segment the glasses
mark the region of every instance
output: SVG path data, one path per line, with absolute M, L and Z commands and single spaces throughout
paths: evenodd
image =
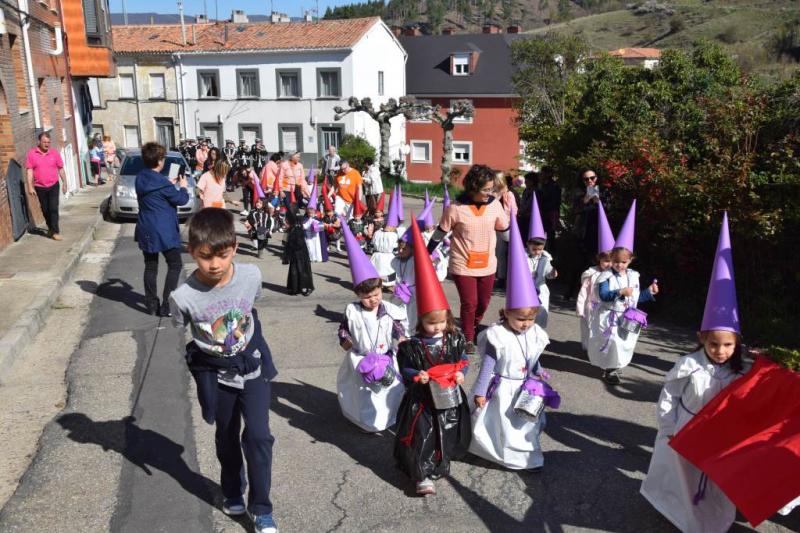
M 597 179 L 597 176 L 595 175 L 591 176 L 586 176 L 582 179 L 585 181 L 592 181 Z
M 483 188 L 478 191 L 484 194 L 489 194 L 493 192 L 494 190 L 494 186 L 489 187 Z

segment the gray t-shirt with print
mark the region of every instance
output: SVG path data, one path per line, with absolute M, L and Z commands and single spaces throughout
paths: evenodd
M 260 296 L 262 279 L 261 271 L 256 265 L 233 263 L 234 272 L 230 281 L 222 287 L 211 287 L 199 281 L 195 271 L 184 283 L 171 293 L 170 302 L 174 325 L 188 330 L 199 349 L 211 355 L 227 357 L 236 355 L 248 345 L 254 330 L 253 303 Z M 260 368 L 244 377 L 221 369 L 218 378 L 219 383 L 242 389 L 245 381 L 260 376 Z M 254 356 L 261 357 L 256 349 Z

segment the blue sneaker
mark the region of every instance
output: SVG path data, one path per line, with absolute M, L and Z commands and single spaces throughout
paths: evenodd
M 273 519 L 272 514 L 265 514 L 263 515 L 258 515 L 253 517 L 254 528 L 256 533 L 278 533 L 277 527 Z
M 239 497 L 237 498 L 229 498 L 224 500 L 222 509 L 225 514 L 231 516 L 243 515 L 246 511 L 246 509 L 243 497 Z

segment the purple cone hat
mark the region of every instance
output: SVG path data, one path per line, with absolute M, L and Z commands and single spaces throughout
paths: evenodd
M 700 331 L 727 331 L 740 333 L 740 326 L 732 258 L 732 253 L 729 230 L 727 211 L 724 215 L 718 241 L 701 327 Z
M 537 199 L 535 191 L 532 196 L 531 218 L 530 219 L 528 235 L 528 240 L 536 238 L 545 240 L 548 239 L 544 230 Z
M 603 207 L 602 202 L 598 202 L 598 253 L 609 252 L 614 248 L 615 240 L 605 212 Z
M 529 266 L 527 254 L 521 236 L 515 213 L 511 217 L 507 264 L 506 309 L 516 309 L 530 307 L 539 307 L 541 303 L 537 294 Z
M 434 225 L 434 221 L 432 213 L 432 209 L 435 202 L 427 201 L 421 213 L 416 218 L 417 222 L 421 225 L 425 225 L 426 229 L 432 228 Z
M 309 200 L 307 205 L 307 209 L 312 209 L 316 210 L 318 206 L 318 186 L 316 181 L 314 181 L 312 190 L 310 194 Z
M 343 217 L 340 218 L 343 234 L 348 257 L 352 280 L 354 286 L 368 279 L 379 278 L 379 275 L 367 256 L 361 248 L 358 242 Z
M 401 187 L 398 183 L 397 188 L 397 203 L 398 215 L 400 222 L 404 221 L 404 209 L 402 193 Z
M 446 182 L 444 185 L 443 201 L 442 199 L 443 214 L 445 212 L 450 205 L 450 200 L 448 188 Z
M 399 218 L 397 206 L 397 193 L 396 188 L 392 193 L 390 199 L 389 207 L 386 219 L 386 226 L 395 227 L 399 226 Z
M 624 222 L 614 244 L 614 247 L 621 247 L 633 252 L 634 248 L 635 221 L 636 213 L 636 200 L 634 199 Z
M 263 190 L 260 184 L 260 180 L 256 179 L 254 182 L 256 190 L 257 198 L 260 199 L 266 198 Z
M 430 199 L 428 190 L 426 187 L 425 191 L 424 200 L 424 206 L 427 207 L 430 202 Z M 419 217 L 416 218 L 419 220 Z

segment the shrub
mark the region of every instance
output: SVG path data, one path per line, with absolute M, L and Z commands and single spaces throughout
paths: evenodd
M 343 137 L 338 150 L 340 157 L 349 161 L 350 165 L 362 172 L 367 166 L 365 160 L 370 157 L 377 162 L 376 149 L 367 140 L 359 136 L 348 134 Z

